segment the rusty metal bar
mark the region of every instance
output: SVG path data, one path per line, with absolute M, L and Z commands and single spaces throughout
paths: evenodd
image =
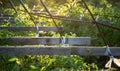
M 32 16 L 25 6 L 23 1 L 21 0 L 19 0 L 21 4 L 25 10 L 29 15 L 35 26 L 36 26 L 36 24 Z
M 49 11 L 46 6 L 42 0 L 40 0 L 41 3 L 51 18 L 52 18 L 53 22 L 57 28 L 60 35 L 61 37 L 62 35 L 62 30 L 59 29 L 58 26 L 53 17 Z
M 82 0 L 83 3 L 86 8 L 90 14 L 93 20 L 93 23 L 95 23 L 100 35 L 105 45 L 108 45 L 108 41 L 105 40 L 103 33 L 98 23 L 96 23 L 95 19 L 92 13 L 88 7 L 84 0 Z

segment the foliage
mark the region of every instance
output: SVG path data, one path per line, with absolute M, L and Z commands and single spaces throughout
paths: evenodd
M 1 64 L 0 65 L 0 69 L 2 69 L 4 71 L 8 71 L 9 68 L 9 71 L 27 71 L 25 70 L 30 71 L 52 71 L 50 70 L 55 71 L 62 70 L 60 71 L 64 70 L 68 71 L 69 69 L 70 71 L 77 70 L 91 70 L 91 68 L 97 70 L 98 70 L 98 68 L 94 63 L 87 65 L 89 64 L 85 63 L 83 58 L 79 56 L 71 55 L 73 56 L 47 56 L 49 55 L 44 56 L 40 56 L 36 55 L 37 56 L 32 56 L 28 55 L 30 56 L 1 56 L 0 60 Z
M 5 56 L 0 56 L 0 70 L 5 71 L 69 71 L 90 70 L 104 70 L 104 67 L 105 61 L 101 62 L 102 57 L 96 56 L 90 56 L 84 57 L 75 55 L 67 56 L 53 56 L 45 55 L 47 56 L 33 55 L 35 56 L 30 55 L 26 56 L 27 55 L 16 56 L 18 55 L 9 55 Z M 90 45 L 95 45 L 97 46 L 104 45 L 104 44 L 95 25 L 90 23 L 82 23 L 78 22 L 66 21 L 55 20 L 58 26 L 64 26 L 63 33 L 62 31 L 62 36 L 69 37 L 85 36 L 89 36 L 92 37 L 92 44 Z M 55 10 L 55 13 L 60 15 L 75 18 L 80 18 L 81 14 L 83 17 L 83 19 L 91 19 L 91 16 L 90 16 L 88 11 L 83 12 L 85 9 L 86 8 L 82 5 L 80 0 L 66 0 L 65 4 L 64 2 L 56 3 L 60 1 L 55 1 L 55 2 L 52 0 L 51 2 L 49 1 L 45 1 L 50 10 Z M 106 23 L 109 22 L 113 25 L 119 27 L 120 27 L 120 19 L 111 17 L 112 16 L 116 15 L 120 15 L 120 11 L 118 8 L 118 7 L 113 6 L 110 2 L 106 0 L 104 0 L 100 1 L 102 2 L 98 1 L 98 5 L 97 8 L 94 1 L 87 1 L 88 6 L 96 18 L 97 15 L 100 15 L 99 20 L 99 21 L 106 22 Z M 11 22 L 0 23 L 0 26 L 34 26 L 34 24 L 31 20 L 29 15 L 28 14 L 24 12 L 18 11 L 17 15 L 13 10 L 7 8 L 2 11 L 0 11 L 1 12 L 8 13 L 14 15 L 16 24 L 12 24 Z M 36 32 L 28 31 L 22 32 L 11 32 L 8 30 L 0 30 L 0 45 L 4 45 L 8 46 L 9 45 L 14 45 L 9 42 L 8 41 L 10 40 L 2 41 L 3 37 L 4 38 L 16 36 L 16 37 L 27 36 L 34 37 L 36 34 Z M 101 28 L 105 36 L 105 39 L 109 41 L 110 42 L 110 46 L 120 46 L 120 32 L 117 30 L 115 30 L 105 27 L 102 26 Z M 26 5 L 30 12 L 34 4 L 36 4 L 37 8 L 45 9 L 40 5 L 39 6 L 38 0 L 32 1 L 34 0 L 27 0 L 25 1 Z M 47 19 L 42 17 L 33 16 L 33 18 L 39 22 L 47 22 L 47 25 L 45 26 L 55 26 L 52 21 L 51 19 Z M 60 33 L 51 31 L 46 33 L 54 37 L 60 37 Z M 20 9 L 24 10 L 21 5 L 18 4 L 18 6 L 16 6 L 16 9 Z M 104 4 L 106 4 L 106 8 L 104 9 L 103 10 Z M 8 42 L 7 44 L 3 43 L 5 42 Z M 116 68 L 112 68 L 113 70 Z M 33 5 L 30 4 L 33 3 Z

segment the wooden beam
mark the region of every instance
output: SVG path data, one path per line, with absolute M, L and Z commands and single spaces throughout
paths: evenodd
M 70 55 L 70 49 L 66 48 L 62 49 L 64 48 L 57 48 L 53 46 L 49 47 L 51 46 L 46 47 L 42 46 L 44 47 L 30 46 L 17 46 L 19 47 L 15 46 L 11 46 L 9 47 L 5 46 L 7 47 L 1 46 L 0 49 L 0 54 L 19 54 L 28 55 L 26 54 L 32 55 L 36 54 L 45 55 L 47 54 L 52 55 L 56 54 L 61 55 Z
M 0 24 L 3 23 L 9 22 L 13 24 L 15 24 L 15 21 L 13 20 L 0 20 Z
M 83 18 L 81 21 L 79 18 L 73 18 L 69 17 L 61 16 L 52 15 L 54 19 L 61 20 L 70 21 L 74 22 L 87 23 L 92 23 L 92 20 L 87 19 Z M 40 14 L 42 13 L 31 13 L 32 15 L 36 15 L 40 17 L 51 18 L 50 16 L 44 13 L 46 16 L 42 15 Z
M 79 55 L 86 56 L 90 55 L 101 56 L 106 56 L 105 53 L 106 48 L 104 47 L 100 47 L 86 46 L 67 46 L 63 47 L 57 46 L 0 46 L 0 55 L 7 55 L 11 54 L 14 55 Z M 116 56 L 120 56 L 120 47 L 110 47 L 110 49 L 112 53 L 112 55 Z
M 2 13 L 0 13 L 0 17 L 13 17 L 13 15 Z
M 0 30 L 5 30 L 3 29 L 16 32 L 21 31 L 37 31 L 37 27 L 0 27 Z M 48 26 L 50 27 L 38 27 L 38 31 L 58 31 L 58 29 L 57 28 L 53 26 Z M 58 28 L 62 30 L 62 27 L 58 27 Z
M 120 28 L 112 25 L 109 23 L 103 23 L 95 21 L 88 19 L 84 19 L 84 18 L 81 20 L 80 20 L 77 18 L 71 18 L 67 17 L 57 16 L 52 15 L 54 19 L 62 20 L 69 21 L 77 22 L 84 23 L 90 23 L 95 24 L 96 23 L 100 25 L 108 27 L 116 30 L 120 30 Z M 30 14 L 36 15 L 40 17 L 51 18 L 51 17 L 47 15 L 48 16 L 39 15 L 42 13 L 32 13 Z M 23 12 L 25 12 L 24 10 Z
M 109 23 L 103 23 L 98 21 L 94 21 L 90 19 L 84 19 L 84 17 L 81 21 L 79 18 L 73 18 L 67 17 L 57 16 L 53 16 L 54 19 L 62 20 L 69 21 L 77 22 L 84 23 L 90 23 L 95 24 L 96 23 L 100 25 L 108 27 L 116 30 L 120 30 L 120 28 L 112 25 Z M 39 14 L 37 15 L 40 17 L 50 18 L 50 16 L 43 16 Z M 31 14 L 36 15 L 35 13 L 31 13 Z
M 12 17 L 0 17 L 0 20 L 14 20 L 14 18 Z
M 52 44 L 50 45 L 57 44 L 61 44 L 62 40 L 62 38 L 54 37 L 40 37 L 36 38 L 32 37 L 34 38 L 28 37 L 22 37 L 20 38 L 15 37 L 11 38 L 0 38 L 2 43 L 3 40 L 5 44 L 6 43 L 7 45 L 7 42 L 9 41 L 10 42 L 14 44 L 21 45 L 31 45 L 44 44 L 48 44 L 46 45 Z M 91 38 L 89 37 L 76 37 L 74 38 L 66 38 L 66 43 L 64 44 L 78 45 L 90 45 L 91 41 Z M 5 41 L 7 40 L 8 40 L 8 41 Z

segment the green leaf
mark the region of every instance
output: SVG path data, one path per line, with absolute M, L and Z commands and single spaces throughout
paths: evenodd
M 36 66 L 32 65 L 31 64 L 30 68 L 35 69 L 36 69 Z
M 13 62 L 19 59 L 15 57 L 10 59 L 7 61 Z

